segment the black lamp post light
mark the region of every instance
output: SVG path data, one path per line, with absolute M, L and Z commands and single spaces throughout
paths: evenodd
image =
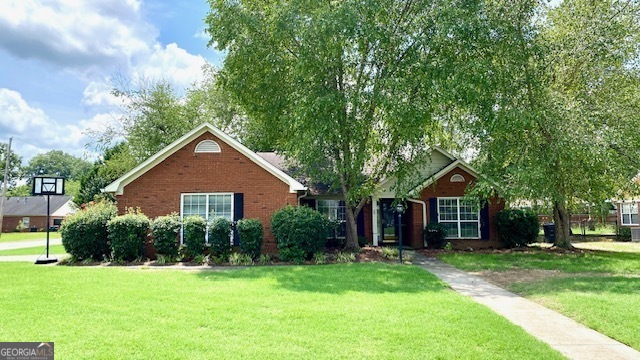
M 38 257 L 34 264 L 45 264 L 57 262 L 57 258 L 53 257 L 49 257 L 50 208 L 50 195 L 64 195 L 64 183 L 65 179 L 61 177 L 51 177 L 42 176 L 32 178 L 32 195 L 34 196 L 47 195 L 47 222 L 46 229 L 47 227 L 46 246 L 46 257 L 44 258 Z
M 402 213 L 404 212 L 405 208 L 403 204 L 402 203 L 398 203 L 396 207 L 396 209 L 398 213 L 398 217 L 399 239 L 399 260 L 400 264 L 403 264 L 403 257 L 402 252 L 403 248 L 402 239 L 403 241 L 402 228 Z

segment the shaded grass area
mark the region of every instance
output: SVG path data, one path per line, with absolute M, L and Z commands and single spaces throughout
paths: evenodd
M 0 250 L 0 256 L 17 255 L 38 255 L 46 252 L 46 246 L 38 246 L 34 247 L 16 249 L 4 250 Z M 66 252 L 63 245 L 50 245 L 49 250 L 50 254 L 65 254 Z
M 566 275 L 526 281 L 527 274 L 525 270 L 518 280 L 523 282 L 514 282 L 507 286 L 508 290 L 512 291 L 560 312 L 591 328 L 628 345 L 640 350 L 640 285 L 640 253 L 592 252 L 581 253 L 561 253 L 539 252 L 492 254 L 474 254 L 462 253 L 441 255 L 441 259 L 459 268 L 470 271 L 495 271 L 540 269 L 547 270 L 559 270 Z
M 634 277 L 612 276 L 608 277 L 598 276 L 582 276 L 580 277 L 554 278 L 537 282 L 513 284 L 509 289 L 525 296 L 550 308 L 558 311 L 595 330 L 611 337 L 640 351 L 640 308 L 640 278 Z
M 56 341 L 56 357 L 109 359 L 126 358 L 196 358 L 308 358 L 405 358 L 544 359 L 563 358 L 558 353 L 491 311 L 452 291 L 430 274 L 416 267 L 379 264 L 347 264 L 320 266 L 295 266 L 253 267 L 237 270 L 195 272 L 191 271 L 113 268 L 107 267 L 39 267 L 28 264 L 0 264 L 0 319 L 0 338 L 4 341 Z
M 7 242 L 26 241 L 35 240 L 46 239 L 46 232 L 12 232 L 10 233 L 2 233 L 0 240 L 1 243 Z M 50 239 L 57 239 L 61 238 L 60 232 L 50 232 Z
M 571 273 L 584 272 L 623 274 L 635 274 L 640 273 L 640 253 L 626 253 L 590 251 L 579 253 L 552 252 L 531 250 L 524 252 L 500 253 L 452 253 L 439 255 L 440 259 L 460 269 L 467 271 L 477 271 L 484 270 L 499 271 L 519 269 L 535 269 L 558 270 Z

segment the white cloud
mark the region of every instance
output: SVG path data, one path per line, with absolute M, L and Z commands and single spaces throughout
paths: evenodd
M 140 61 L 138 65 L 134 67 L 133 72 L 134 81 L 141 80 L 149 80 L 153 81 L 166 80 L 178 88 L 185 88 L 202 77 L 202 67 L 205 65 L 206 61 L 202 56 L 190 54 L 173 42 L 164 47 L 159 44 L 155 44 L 152 51 L 144 61 Z
M 158 33 L 155 28 L 140 18 L 140 2 L 136 0 L 106 0 L 92 1 L 64 0 L 54 1 L 32 0 L 0 1 L 0 45 L 0 46 L 13 55 L 23 58 L 33 58 L 65 68 L 84 71 L 91 70 L 98 71 L 106 65 L 115 64 L 128 67 L 128 61 L 137 54 L 146 52 Z
M 14 138 L 15 152 L 26 161 L 38 153 L 43 153 L 54 149 L 61 150 L 77 156 L 84 156 L 88 153 L 83 149 L 90 139 L 87 135 L 87 130 L 103 130 L 109 122 L 113 120 L 113 116 L 108 114 L 98 114 L 87 120 L 83 120 L 77 124 L 60 124 L 47 116 L 43 110 L 29 105 L 18 92 L 4 88 L 0 88 L 0 133 Z

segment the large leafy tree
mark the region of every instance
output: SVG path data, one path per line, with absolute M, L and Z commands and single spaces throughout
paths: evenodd
M 59 150 L 52 150 L 46 153 L 37 155 L 32 158 L 24 169 L 24 176 L 28 178 L 44 175 L 59 176 L 64 177 L 70 180 L 79 180 L 83 175 L 89 171 L 92 163 Z
M 482 105 L 468 112 L 461 109 L 458 124 L 475 136 L 475 145 L 479 153 L 478 163 L 483 173 L 503 182 L 507 195 L 517 198 L 543 199 L 551 203 L 557 231 L 555 246 L 571 248 L 569 208 L 577 201 L 596 203 L 615 196 L 620 189 L 630 192 L 631 178 L 640 170 L 640 73 L 638 65 L 640 42 L 640 3 L 632 0 L 564 0 L 557 6 L 548 8 L 545 1 L 495 1 L 510 24 L 510 30 L 505 35 L 514 55 L 497 60 L 494 64 L 497 76 L 509 76 L 498 82 L 502 90 L 497 93 L 484 93 Z
M 9 164 L 8 189 L 16 185 L 16 180 L 22 177 L 22 161 L 21 157 L 17 154 L 12 149 Z M 4 143 L 0 143 L 0 184 L 4 184 L 4 178 L 6 163 L 8 144 Z
M 471 94 L 476 88 L 491 87 L 487 70 L 478 65 L 490 58 L 479 49 L 496 47 L 503 40 L 492 36 L 491 23 L 487 14 L 489 10 L 482 1 L 430 0 L 426 1 L 348 0 L 338 1 L 296 0 L 290 1 L 210 0 L 211 11 L 206 20 L 212 44 L 228 53 L 218 79 L 248 116 L 252 125 L 277 149 L 294 161 L 312 180 L 327 183 L 342 194 L 346 204 L 347 248 L 358 249 L 355 220 L 367 199 L 384 178 L 398 176 L 402 183 L 410 183 L 415 164 L 427 161 L 425 151 L 428 146 L 440 141 L 441 117 L 459 106 L 476 100 Z

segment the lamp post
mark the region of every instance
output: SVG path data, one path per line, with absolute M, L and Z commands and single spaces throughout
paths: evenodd
M 405 208 L 403 204 L 402 203 L 398 203 L 396 207 L 396 209 L 398 213 L 398 218 L 399 238 L 399 258 L 400 264 L 403 264 L 402 247 L 403 247 L 402 242 L 402 213 L 404 212 Z
M 38 258 L 34 264 L 44 264 L 56 262 L 58 258 L 49 258 L 49 244 L 50 220 L 50 195 L 64 195 L 64 178 L 60 177 L 52 177 L 40 176 L 32 178 L 32 195 L 36 196 L 41 195 L 47 195 L 47 222 L 46 226 L 47 230 L 46 245 L 46 258 L 42 259 Z

